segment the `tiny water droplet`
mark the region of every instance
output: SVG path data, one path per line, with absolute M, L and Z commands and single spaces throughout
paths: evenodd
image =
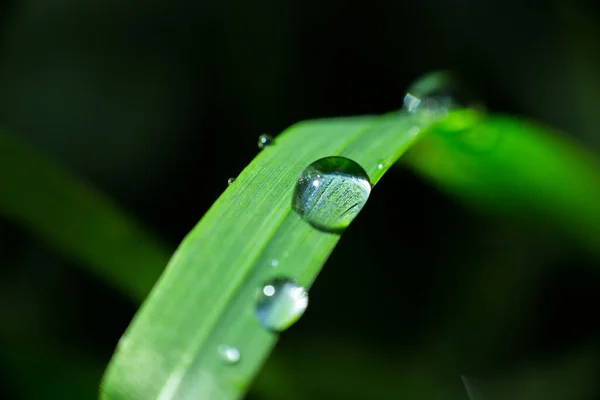
M 288 328 L 292 325 L 302 316 L 308 305 L 308 295 L 305 289 L 297 284 L 293 281 L 285 278 L 278 278 L 269 282 L 259 289 L 256 307 L 256 316 L 260 324 L 265 328 L 272 331 L 282 331 Z
M 272 259 L 269 261 L 269 265 L 274 268 L 278 267 L 279 265 L 279 261 L 276 259 Z
M 232 177 L 230 178 L 229 178 L 227 182 L 229 186 L 230 185 L 233 184 L 236 179 L 237 178 Z
M 273 142 L 273 138 L 271 136 L 264 134 L 262 135 L 260 135 L 258 139 L 258 145 L 259 149 L 263 149 L 268 146 Z
M 230 346 L 226 345 L 219 345 L 217 350 L 220 356 L 225 363 L 230 364 L 237 364 L 240 359 L 240 354 L 239 350 L 235 347 Z
M 352 160 L 344 157 L 327 157 L 318 160 L 311 164 L 303 171 L 296 184 L 291 207 L 306 221 L 316 228 L 328 232 L 339 232 L 344 229 L 353 221 L 365 204 L 371 191 L 371 187 L 367 173 L 359 164 Z
M 380 162 L 377 166 L 378 169 L 381 170 L 383 169 L 383 164 L 381 163 Z
M 450 110 L 454 109 L 471 107 L 472 108 L 483 108 L 469 88 L 455 76 L 449 72 L 445 71 L 439 71 L 427 74 L 417 80 L 408 90 L 404 98 L 404 107 L 410 114 L 414 114 L 423 122 L 434 122 L 444 118 Z

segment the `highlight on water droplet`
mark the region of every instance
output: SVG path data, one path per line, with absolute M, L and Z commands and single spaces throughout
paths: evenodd
M 296 184 L 292 201 L 292 208 L 306 221 L 316 228 L 323 231 L 339 233 L 351 223 L 364 206 L 370 194 L 371 186 L 368 175 L 362 167 L 353 160 L 343 157 L 327 157 L 318 160 L 309 165 L 301 174 Z
M 258 145 L 259 149 L 262 149 L 268 146 L 273 143 L 273 139 L 271 136 L 264 134 L 263 134 L 259 136 L 258 141 Z
M 227 182 L 229 186 L 230 185 L 233 184 L 236 179 L 235 177 L 230 177 Z
M 256 309 L 256 317 L 260 324 L 267 330 L 280 332 L 288 328 L 296 322 L 302 315 L 305 311 L 308 305 L 308 294 L 304 288 L 298 285 L 292 280 L 285 278 L 276 278 L 263 285 L 259 290 L 257 298 Z
M 219 345 L 217 349 L 218 354 L 225 363 L 230 364 L 237 364 L 240 360 L 241 356 L 239 350 L 235 347 L 230 346 L 226 345 Z

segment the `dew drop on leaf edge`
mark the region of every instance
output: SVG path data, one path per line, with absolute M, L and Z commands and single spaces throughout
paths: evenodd
M 308 294 L 304 288 L 296 284 L 293 280 L 285 278 L 275 278 L 260 287 L 257 295 L 256 308 L 256 318 L 262 327 L 270 331 L 281 332 L 293 325 L 304 313 L 308 305 Z
M 270 136 L 265 134 L 263 134 L 259 136 L 258 141 L 258 145 L 259 149 L 263 149 L 273 143 L 273 137 Z
M 483 106 L 471 89 L 455 75 L 448 71 L 435 71 L 422 76 L 413 83 L 408 89 L 403 100 L 403 107 L 408 113 L 416 116 L 423 122 L 429 122 L 442 119 L 447 115 L 450 110 L 469 107 L 483 110 Z
M 359 164 L 348 158 L 335 156 L 320 159 L 309 165 L 301 174 L 295 186 L 292 202 L 292 208 L 304 220 L 319 230 L 336 233 L 343 231 L 356 217 L 367 201 L 371 191 L 371 186 L 368 175 Z

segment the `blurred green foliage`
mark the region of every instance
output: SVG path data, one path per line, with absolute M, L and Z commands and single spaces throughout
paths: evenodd
M 110 246 L 118 243 L 102 229 L 119 223 L 109 217 L 123 214 L 103 199 L 105 218 L 64 223 L 64 215 L 80 215 L 72 204 L 93 185 L 148 228 L 162 236 L 172 250 L 224 189 L 228 177 L 237 175 L 255 153 L 256 136 L 265 132 L 278 132 L 295 121 L 318 117 L 385 112 L 399 107 L 404 89 L 421 73 L 442 67 L 457 71 L 479 90 L 489 109 L 533 117 L 561 132 L 552 147 L 570 153 L 568 166 L 589 163 L 570 150 L 572 140 L 592 154 L 599 150 L 597 101 L 600 53 L 597 6 L 584 2 L 540 4 L 531 1 L 443 2 L 432 0 L 417 2 L 301 1 L 149 2 L 142 6 L 126 2 L 14 0 L 2 5 L 0 76 L 0 126 L 19 137 L 11 146 L 35 148 L 32 158 L 13 153 L 6 143 L 0 143 L 1 204 L 11 204 L 0 219 L 0 397 L 13 399 L 86 398 L 97 395 L 97 383 L 137 305 L 102 280 L 80 268 L 82 262 L 110 260 L 131 265 L 78 236 L 89 251 L 60 248 L 76 226 Z M 460 156 L 451 185 L 428 184 L 403 168 L 390 173 L 345 235 L 311 291 L 311 306 L 301 321 L 286 333 L 249 397 L 256 398 L 330 398 L 343 392 L 349 398 L 467 398 L 458 376 L 465 374 L 488 400 L 503 390 L 542 398 L 589 399 L 599 396 L 598 384 L 589 374 L 597 369 L 597 343 L 600 327 L 594 316 L 599 300 L 594 215 L 580 227 L 578 223 L 595 204 L 577 176 L 538 168 L 541 186 L 524 187 L 497 172 L 499 158 L 482 158 L 458 142 L 446 141 L 445 150 Z M 127 284 L 140 296 L 160 268 L 155 261 L 170 252 L 158 249 L 133 268 L 144 273 Z M 555 174 L 562 180 L 565 195 L 579 193 L 576 207 L 554 203 L 531 219 L 534 206 L 544 206 Z M 76 195 L 51 187 L 58 164 L 90 184 L 77 183 Z M 459 177 L 476 177 L 487 195 L 482 198 L 458 189 Z M 511 184 L 528 208 L 511 207 L 501 184 Z M 20 197 L 6 196 L 7 182 L 20 182 Z M 435 189 L 469 200 L 468 208 Z M 562 213 L 558 224 L 546 218 L 554 209 Z M 531 167 L 528 150 L 515 161 Z M 428 145 L 439 150 L 440 137 Z M 547 129 L 531 128 L 545 138 Z M 31 227 L 46 220 L 45 229 Z M 57 235 L 48 235 L 52 222 Z M 489 176 L 499 185 L 485 184 Z M 57 172 L 74 183 L 70 174 Z
M 160 274 L 169 258 L 169 252 L 164 250 L 164 245 L 136 226 L 135 222 L 89 186 L 85 185 L 28 148 L 10 135 L 0 132 L 0 157 L 2 164 L 0 171 L 0 214 L 26 227 L 44 240 L 49 241 L 60 250 L 79 262 L 92 268 L 95 273 L 120 289 L 136 301 L 143 299 Z
M 571 239 L 581 244 L 590 253 L 600 256 L 600 163 L 587 152 L 548 129 L 533 123 L 502 116 L 492 116 L 467 129 L 455 129 L 455 123 L 449 122 L 437 127 L 435 134 L 430 135 L 413 150 L 409 163 L 421 174 L 434 181 L 447 191 L 463 198 L 471 204 L 520 217 L 526 216 L 532 223 L 547 225 L 550 230 L 559 233 L 567 233 Z

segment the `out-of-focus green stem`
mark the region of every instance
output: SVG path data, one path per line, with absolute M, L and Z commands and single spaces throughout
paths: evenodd
M 0 132 L 0 215 L 25 226 L 42 239 L 49 242 L 59 250 L 120 289 L 138 302 L 145 297 L 167 263 L 171 253 L 162 244 L 152 237 L 118 207 L 92 188 L 38 154 L 13 136 Z

